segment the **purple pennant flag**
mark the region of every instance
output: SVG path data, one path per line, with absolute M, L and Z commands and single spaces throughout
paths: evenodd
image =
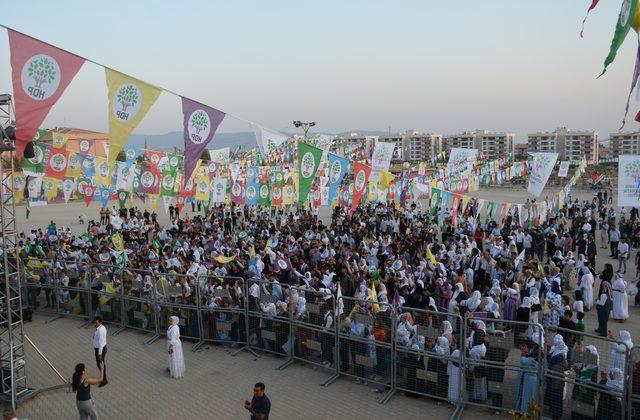
M 185 176 L 183 181 L 186 185 L 203 151 L 211 140 L 218 127 L 225 117 L 225 113 L 206 106 L 198 102 L 182 97 L 183 117 L 185 150 L 184 155 L 184 164 Z

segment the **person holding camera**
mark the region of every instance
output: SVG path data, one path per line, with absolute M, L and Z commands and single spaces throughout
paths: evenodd
M 100 371 L 100 375 L 96 378 L 88 378 L 87 376 L 88 370 L 84 364 L 80 363 L 75 366 L 75 370 L 72 379 L 72 390 L 76 392 L 76 404 L 79 414 L 81 420 L 85 420 L 89 419 L 93 420 L 97 420 L 98 416 L 96 408 L 91 396 L 90 386 L 96 384 L 102 383 L 104 379 L 104 364 L 100 361 L 98 364 Z

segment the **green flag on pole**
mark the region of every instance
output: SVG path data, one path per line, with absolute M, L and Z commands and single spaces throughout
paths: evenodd
M 625 39 L 631 27 L 632 22 L 634 18 L 637 6 L 637 0 L 624 0 L 622 4 L 620 12 L 617 21 L 613 39 L 612 40 L 610 50 L 604 62 L 604 67 L 602 72 L 598 77 L 602 76 L 606 72 L 608 65 L 612 63 L 616 57 L 617 51 Z
M 441 190 L 437 188 L 432 188 L 430 203 L 430 215 L 431 219 L 435 214 L 437 209 L 441 201 Z
M 298 162 L 298 205 L 300 206 L 304 204 L 309 193 L 311 185 L 315 177 L 318 170 L 323 151 L 320 149 L 301 142 L 297 142 Z

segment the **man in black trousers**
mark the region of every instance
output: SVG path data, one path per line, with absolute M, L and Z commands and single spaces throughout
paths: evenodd
M 93 340 L 93 344 L 97 366 L 100 368 L 100 362 L 102 361 L 104 368 L 104 375 L 103 380 L 98 387 L 102 387 L 108 384 L 106 373 L 106 361 L 107 345 L 106 340 L 107 332 L 106 328 L 102 323 L 102 318 L 98 316 L 93 318 L 93 322 L 95 329 Z

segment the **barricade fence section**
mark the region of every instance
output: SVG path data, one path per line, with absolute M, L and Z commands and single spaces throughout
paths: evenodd
M 241 277 L 222 277 L 208 276 L 203 278 L 198 278 L 199 300 L 202 328 L 202 340 L 206 342 L 247 345 L 246 308 L 247 291 L 246 284 Z
M 409 396 L 419 395 L 447 401 L 454 405 L 460 402 L 463 390 L 462 357 L 461 346 L 464 342 L 461 335 L 462 318 L 457 315 L 449 315 L 445 313 L 402 307 L 397 310 L 395 353 L 395 388 Z
M 631 351 L 631 363 L 629 367 L 629 376 L 627 388 L 629 396 L 628 401 L 628 406 L 629 418 L 640 418 L 640 346 L 634 346 Z
M 631 393 L 629 368 L 633 368 L 631 349 L 622 341 L 587 333 L 576 333 L 576 331 L 562 328 L 546 328 L 546 361 L 544 407 L 543 414 L 556 418 L 598 418 L 623 419 L 628 405 L 627 399 Z M 555 336 L 562 336 L 562 341 Z M 564 342 L 564 348 L 560 342 Z
M 542 400 L 541 385 L 543 378 L 543 351 L 540 345 L 540 339 L 544 337 L 544 329 L 538 324 L 482 317 L 474 315 L 466 318 L 463 324 L 464 330 L 463 358 L 465 383 L 464 394 L 467 404 L 478 406 L 495 411 L 511 411 L 521 413 L 533 413 Z
M 291 326 L 291 315 L 290 311 L 291 299 L 290 289 L 288 285 L 262 280 L 250 279 L 248 285 L 247 328 L 247 339 L 249 348 L 286 357 L 287 361 L 293 358 L 293 340 Z
M 343 297 L 344 312 L 340 316 L 340 321 L 338 325 L 338 357 L 339 363 L 338 374 L 355 378 L 356 383 L 364 384 L 369 382 L 375 385 L 377 393 L 386 393 L 380 400 L 385 402 L 395 390 L 395 337 L 397 317 L 396 312 L 391 305 L 384 303 L 377 303 L 367 300 Z
M 294 361 L 324 368 L 335 377 L 349 377 L 360 383 L 369 383 L 381 395 L 378 401 L 383 404 L 397 391 L 409 396 L 423 396 L 448 402 L 459 409 L 471 405 L 493 410 L 559 418 L 594 418 L 606 415 L 609 419 L 636 418 L 640 412 L 640 347 L 629 348 L 619 340 L 558 328 L 544 328 L 539 324 L 489 318 L 486 313 L 475 313 L 464 316 L 343 297 L 338 302 L 332 294 L 265 280 L 204 275 L 188 276 L 174 272 L 162 273 L 90 262 L 29 258 L 22 261 L 25 302 L 34 310 L 53 317 L 73 317 L 87 321 L 98 315 L 113 326 L 132 329 L 158 337 L 166 334 L 170 316 L 178 316 L 181 338 L 194 343 L 194 350 L 204 343 L 242 345 L 249 349 L 282 357 L 286 365 Z M 562 336 L 567 349 L 554 340 L 557 333 Z

